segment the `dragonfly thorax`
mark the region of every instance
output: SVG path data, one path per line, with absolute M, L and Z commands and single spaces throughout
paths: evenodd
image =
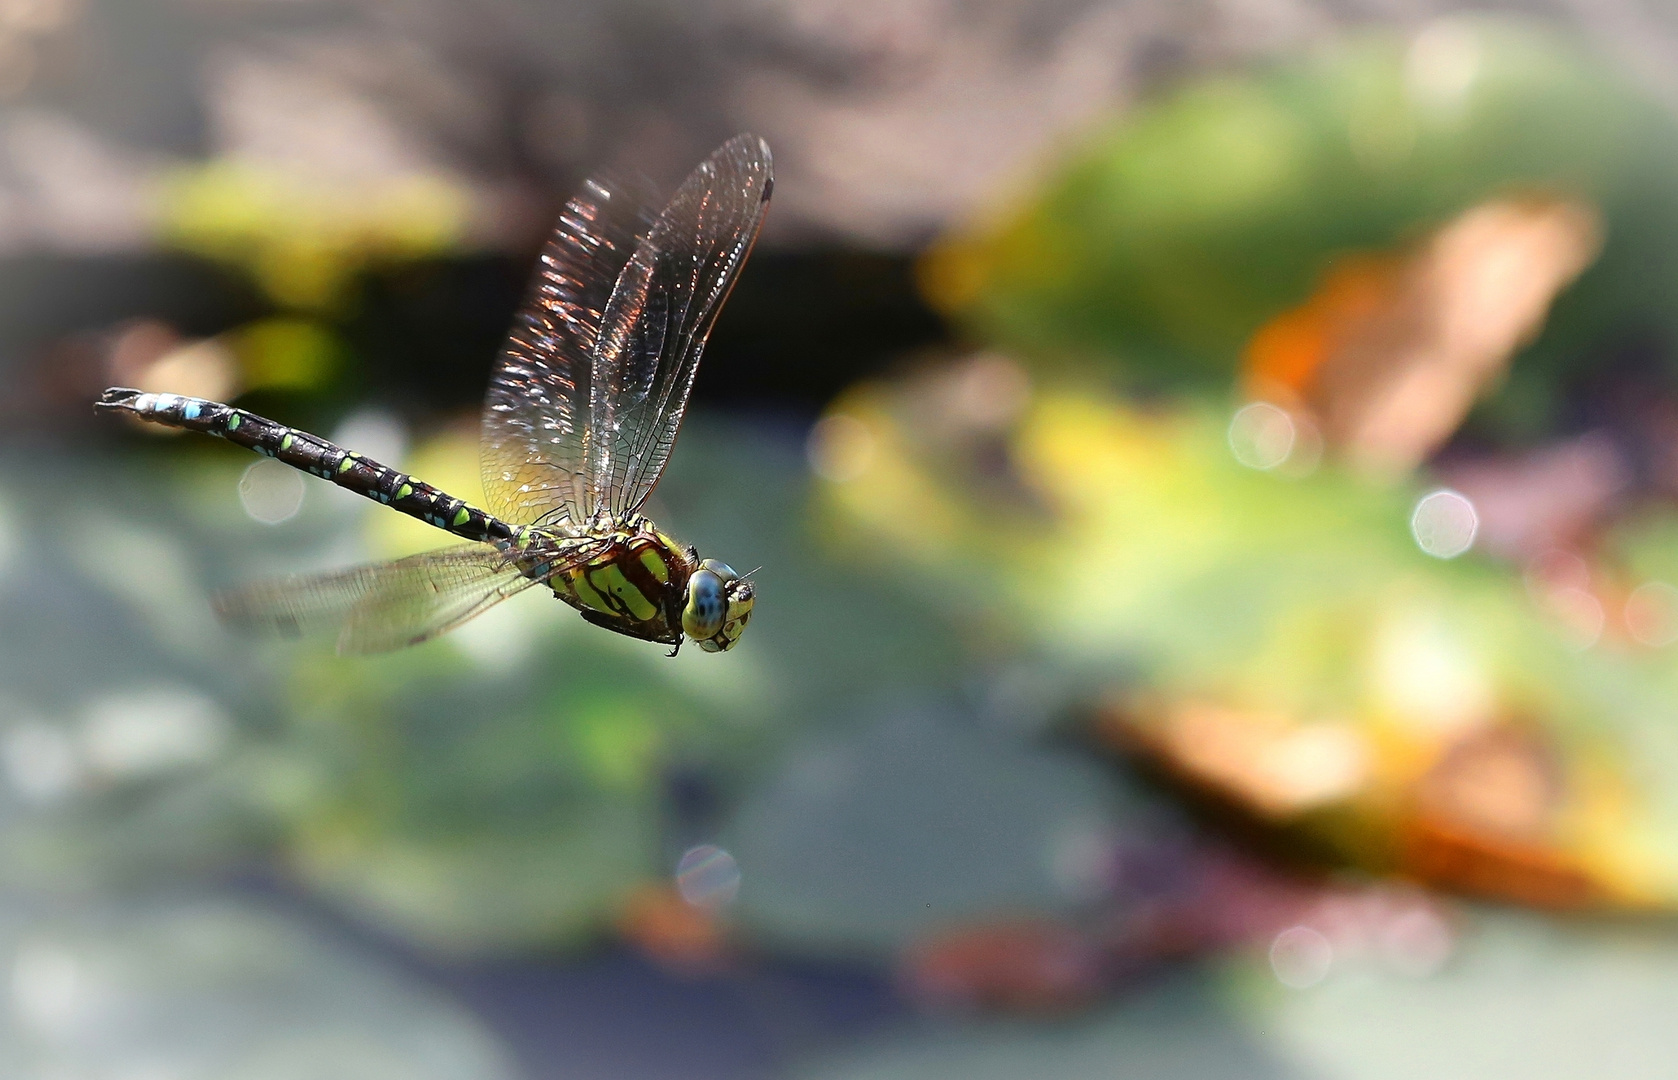
M 531 530 L 517 549 L 526 574 L 547 581 L 558 597 L 579 611 L 589 621 L 630 636 L 676 646 L 686 635 L 707 652 L 725 651 L 735 644 L 748 621 L 753 602 L 753 585 L 719 560 L 699 560 L 697 553 L 660 531 L 647 518 L 635 517 L 617 527 L 591 535 L 564 537 L 542 530 Z

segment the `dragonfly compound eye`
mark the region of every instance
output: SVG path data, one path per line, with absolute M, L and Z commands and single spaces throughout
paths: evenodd
M 727 564 L 715 559 L 704 559 L 701 564 L 702 568 L 716 574 L 726 586 L 735 581 L 739 576 L 735 570 Z
M 723 579 L 709 568 L 702 568 L 693 572 L 688 581 L 686 602 L 682 615 L 683 630 L 690 637 L 703 643 L 714 636 L 723 628 L 728 612 L 728 600 Z
M 689 579 L 687 601 L 683 614 L 683 627 L 686 634 L 697 641 L 702 650 L 709 652 L 726 651 L 735 645 L 748 622 L 754 602 L 754 588 L 750 581 L 742 579 L 724 564 L 709 559 Z
M 713 638 L 701 642 L 701 647 L 707 651 L 725 651 L 733 647 L 743 632 L 750 617 L 754 602 L 754 590 L 750 581 L 736 580 L 726 586 L 729 603 L 725 623 Z

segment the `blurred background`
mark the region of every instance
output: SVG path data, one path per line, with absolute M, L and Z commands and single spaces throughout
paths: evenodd
M 1678 1047 L 1678 129 L 1678 13 L 1654 0 L 1043 0 L 0 0 L 0 1074 L 32 1080 L 749 1080 L 1670 1076 Z M 761 603 L 740 649 L 678 656 L 599 631 L 534 590 L 429 645 L 372 659 L 229 635 L 208 611 L 215 587 L 440 546 L 441 533 L 228 445 L 93 418 L 89 402 L 107 384 L 222 398 L 329 437 L 477 502 L 476 408 L 540 244 L 566 196 L 595 169 L 639 170 L 667 189 L 737 130 L 769 139 L 779 182 L 766 231 L 715 331 L 654 517 L 674 534 L 756 575 Z

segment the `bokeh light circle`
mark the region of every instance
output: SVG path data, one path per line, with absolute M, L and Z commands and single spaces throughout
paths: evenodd
M 1595 645 L 1601 637 L 1606 621 L 1606 614 L 1599 599 L 1587 589 L 1567 587 L 1553 591 L 1546 599 L 1546 605 L 1553 616 L 1559 621 L 1564 632 L 1567 646 L 1575 651 L 1582 651 Z
M 251 464 L 245 471 L 238 484 L 239 498 L 246 513 L 252 520 L 274 526 L 290 519 L 299 512 L 305 495 L 305 488 L 302 476 L 298 471 L 276 460 L 264 459 Z
M 1440 489 L 1423 496 L 1416 504 L 1411 520 L 1411 532 L 1418 546 L 1427 554 L 1442 559 L 1453 559 L 1471 549 L 1479 527 L 1479 518 L 1473 503 L 1461 493 L 1448 489 Z
M 1287 461 L 1294 447 L 1297 435 L 1296 425 L 1288 412 L 1268 402 L 1252 402 L 1235 411 L 1227 432 L 1228 443 L 1234 456 L 1242 465 L 1259 470 L 1271 470 Z
M 716 910 L 730 903 L 737 895 L 741 880 L 741 874 L 737 862 L 728 852 L 714 845 L 706 844 L 691 848 L 683 854 L 678 863 L 675 876 L 678 892 L 688 904 L 709 910 Z
M 1284 985 L 1296 989 L 1303 989 L 1314 985 L 1326 977 L 1334 959 L 1334 950 L 1330 941 L 1320 932 L 1308 926 L 1297 925 L 1283 930 L 1274 938 L 1269 951 L 1269 961 L 1276 979 Z
M 1624 617 L 1627 630 L 1638 643 L 1653 647 L 1665 647 L 1678 641 L 1678 589 L 1664 581 L 1652 580 L 1641 584 L 1631 592 L 1625 604 Z

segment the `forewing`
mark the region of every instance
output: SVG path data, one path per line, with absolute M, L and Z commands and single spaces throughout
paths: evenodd
M 394 561 L 364 565 L 320 574 L 294 576 L 255 584 L 219 594 L 215 601 L 217 613 L 230 624 L 279 634 L 300 635 L 337 630 L 339 653 L 370 653 L 390 650 L 427 640 L 466 621 L 489 607 L 535 583 L 498 549 L 486 544 L 472 544 L 426 552 Z
M 594 432 L 586 447 L 593 510 L 606 509 L 619 518 L 638 509 L 661 477 L 681 423 L 701 354 L 716 318 L 759 232 L 773 188 L 769 146 L 754 135 L 739 135 L 725 143 L 686 179 L 624 268 L 603 315 L 591 381 L 590 422 Z
M 545 247 L 528 297 L 516 316 L 509 340 L 492 373 L 482 420 L 481 471 L 489 510 L 514 524 L 582 522 L 592 510 L 585 451 L 590 413 L 593 359 L 603 315 L 618 277 L 653 223 L 650 193 L 644 184 L 595 178 L 567 203 Z

